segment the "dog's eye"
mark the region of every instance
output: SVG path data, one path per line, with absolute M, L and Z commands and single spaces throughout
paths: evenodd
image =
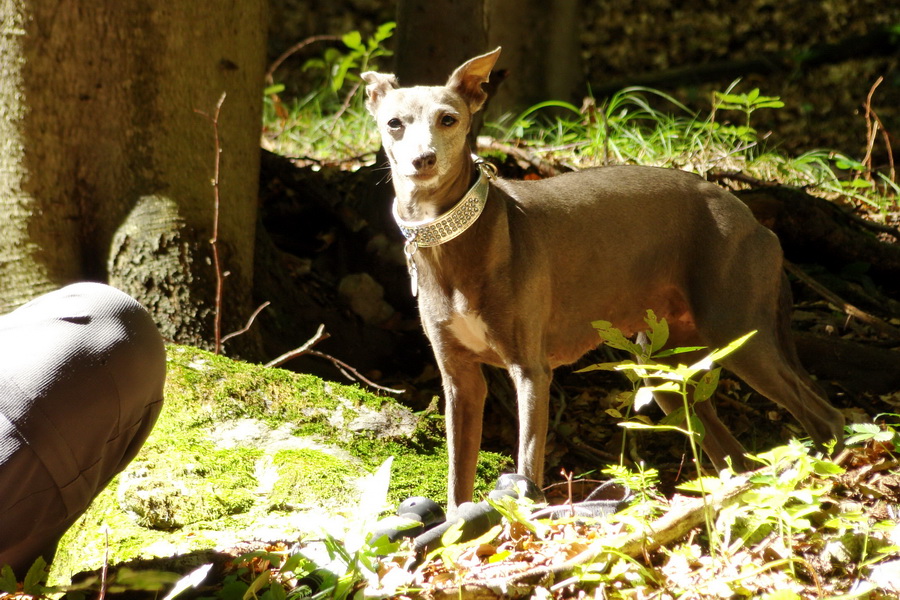
M 445 115 L 441 117 L 440 122 L 442 126 L 448 127 L 452 126 L 457 123 L 457 118 L 451 115 Z
M 400 129 L 402 126 L 402 121 L 398 118 L 394 118 L 390 119 L 387 123 L 387 126 L 391 129 L 395 129 L 393 130 Z

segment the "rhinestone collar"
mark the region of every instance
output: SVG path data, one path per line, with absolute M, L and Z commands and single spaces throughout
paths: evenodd
M 479 217 L 486 203 L 488 188 L 488 181 L 496 175 L 496 168 L 479 157 L 473 157 L 479 169 L 479 178 L 458 203 L 449 210 L 436 218 L 417 221 L 406 221 L 400 217 L 396 197 L 393 206 L 393 216 L 407 242 L 418 247 L 430 247 L 440 245 L 453 239 L 465 232 Z
M 493 165 L 474 155 L 472 156 L 479 171 L 479 178 L 458 203 L 445 213 L 435 218 L 418 221 L 406 221 L 400 217 L 396 197 L 393 206 L 393 216 L 406 241 L 404 247 L 411 284 L 413 297 L 417 295 L 417 268 L 413 258 L 419 247 L 431 247 L 443 244 L 461 235 L 476 221 L 482 212 L 486 203 L 489 187 L 489 180 L 497 176 L 497 170 Z

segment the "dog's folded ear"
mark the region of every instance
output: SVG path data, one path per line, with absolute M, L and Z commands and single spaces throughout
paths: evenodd
M 375 117 L 377 110 L 379 104 L 386 94 L 399 86 L 396 76 L 392 74 L 383 74 L 372 71 L 367 71 L 360 75 L 361 79 L 366 82 L 366 109 Z
M 499 57 L 501 48 L 499 47 L 491 52 L 471 59 L 456 69 L 450 77 L 446 86 L 456 91 L 467 103 L 471 112 L 474 113 L 481 109 L 488 96 L 481 86 L 489 80 L 491 72 Z

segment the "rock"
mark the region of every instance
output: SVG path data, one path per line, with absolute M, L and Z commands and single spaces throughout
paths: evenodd
M 384 299 L 384 288 L 367 273 L 354 273 L 341 278 L 338 288 L 338 293 L 349 305 L 352 311 L 369 324 L 379 324 L 384 322 L 394 314 L 394 309 Z

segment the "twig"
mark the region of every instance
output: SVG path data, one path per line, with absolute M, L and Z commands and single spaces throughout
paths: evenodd
M 369 151 L 349 157 L 333 159 L 323 159 L 306 155 L 299 155 L 290 159 L 293 164 L 297 166 L 305 166 L 304 163 L 309 163 L 322 166 L 340 166 L 345 164 L 358 163 L 363 162 L 375 157 L 377 153 L 374 151 Z
M 362 375 L 355 369 L 343 361 L 325 353 L 311 349 L 317 344 L 331 336 L 324 329 L 324 324 L 320 324 L 319 328 L 312 338 L 296 349 L 290 351 L 265 364 L 266 367 L 277 367 L 292 359 L 308 354 L 329 360 L 349 379 L 358 380 L 373 388 L 390 393 L 397 394 L 402 394 L 404 390 L 385 387 L 375 383 Z
M 401 389 L 389 388 L 375 383 L 365 377 L 356 370 L 346 363 L 332 356 L 316 350 L 309 350 L 308 353 L 312 355 L 324 358 L 330 361 L 342 371 L 342 373 L 350 379 L 357 379 L 372 387 L 389 393 L 400 394 L 405 391 Z
M 252 313 L 245 326 L 241 329 L 228 334 L 222 337 L 221 343 L 224 344 L 228 340 L 244 333 L 250 329 L 255 319 L 263 309 L 270 305 L 270 301 L 265 301 Z
M 564 478 L 567 485 L 567 497 L 566 504 L 568 504 L 571 514 L 571 518 L 576 516 L 574 507 L 573 486 L 573 472 L 568 472 L 563 468 L 561 470 L 561 474 Z
M 342 115 L 348 110 L 353 99 L 360 87 L 362 82 L 356 82 L 345 98 L 343 104 L 333 117 L 333 122 L 329 133 L 332 135 Z
M 105 543 L 104 562 L 101 571 L 101 577 L 100 588 L 98 596 L 98 600 L 104 600 L 106 593 L 108 582 L 109 552 L 109 532 L 108 527 L 104 527 Z
M 212 116 L 195 108 L 195 112 L 204 116 L 211 122 L 214 134 L 214 149 L 215 153 L 214 172 L 212 183 L 214 191 L 214 204 L 213 233 L 210 242 L 212 248 L 213 260 L 216 277 L 216 283 L 214 321 L 214 353 L 218 355 L 222 350 L 221 328 L 224 279 L 228 274 L 222 271 L 218 249 L 218 238 L 220 203 L 220 164 L 221 152 L 219 130 L 219 120 L 220 112 L 226 96 L 223 91 Z
M 315 35 L 307 38 L 290 47 L 272 62 L 265 74 L 265 79 L 270 86 L 273 82 L 273 74 L 281 65 L 286 59 L 306 46 L 319 41 L 340 41 L 342 37 L 331 35 Z
M 877 134 L 880 128 L 888 156 L 889 164 L 889 177 L 891 181 L 896 181 L 896 174 L 891 143 L 889 134 L 879 117 L 872 107 L 872 99 L 876 89 L 883 81 L 884 77 L 879 77 L 870 89 L 865 102 L 865 117 L 867 128 L 867 150 L 863 162 L 867 167 L 869 171 L 868 178 L 872 180 L 871 174 L 874 170 L 872 164 L 872 154 Z
M 311 348 L 320 342 L 331 336 L 325 330 L 324 324 L 320 324 L 314 336 L 301 346 L 293 350 L 287 352 L 272 360 L 265 364 L 265 367 L 271 368 L 280 366 L 286 362 L 309 352 Z
M 799 279 L 829 302 L 835 305 L 847 315 L 858 319 L 891 338 L 900 340 L 900 330 L 881 319 L 864 311 L 849 303 L 785 259 L 784 266 L 787 271 Z
M 871 182 L 872 164 L 872 154 L 876 138 L 878 123 L 873 123 L 873 113 L 871 105 L 873 95 L 876 89 L 883 81 L 883 77 L 879 76 L 868 92 L 865 103 L 865 119 L 867 131 L 867 139 L 866 154 L 862 161 L 868 170 L 867 177 Z
M 526 163 L 538 170 L 542 177 L 551 177 L 562 173 L 563 171 L 549 162 L 531 153 L 524 149 L 508 144 L 487 136 L 479 136 L 478 140 L 478 144 L 492 150 L 497 150 L 509 155 L 518 160 Z
M 716 169 L 712 169 L 706 173 L 707 179 L 713 181 L 720 181 L 726 179 L 748 184 L 754 187 L 773 187 L 778 185 L 777 183 L 758 179 L 740 171 L 723 171 Z

